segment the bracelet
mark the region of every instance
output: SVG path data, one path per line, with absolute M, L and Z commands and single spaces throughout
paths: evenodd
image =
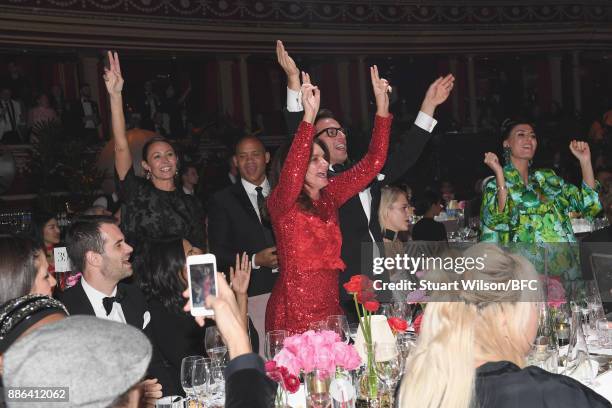
M 501 186 L 497 186 L 498 190 L 501 191 L 507 190 L 507 186 L 505 185 Z

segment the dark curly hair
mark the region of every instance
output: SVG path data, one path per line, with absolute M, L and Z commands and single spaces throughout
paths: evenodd
M 176 237 L 166 237 L 159 239 L 146 241 L 139 247 L 138 252 L 134 257 L 134 275 L 137 284 L 149 301 L 155 299 L 162 303 L 165 308 L 178 314 L 184 313 L 182 310 L 184 302 L 181 293 L 187 288 L 187 284 L 181 278 L 181 272 L 187 263 L 184 251 L 182 238 Z

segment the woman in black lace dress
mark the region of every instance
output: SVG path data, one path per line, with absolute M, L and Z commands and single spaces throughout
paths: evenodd
M 121 198 L 124 204 L 122 208 L 121 228 L 128 242 L 133 245 L 144 239 L 152 239 L 172 235 L 184 237 L 201 249 L 205 247 L 204 214 L 199 201 L 176 187 L 175 178 L 178 173 L 178 158 L 174 149 L 170 142 L 159 136 L 152 138 L 144 145 L 142 155 L 142 166 L 146 173 L 146 178 L 137 177 L 134 172 L 132 158 L 126 135 L 122 96 L 123 79 L 117 54 L 108 52 L 110 67 L 105 69 L 104 77 L 110 101 L 114 139 L 115 163 L 116 178 Z

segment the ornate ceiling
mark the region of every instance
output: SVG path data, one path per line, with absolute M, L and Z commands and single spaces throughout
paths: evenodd
M 57 46 L 79 48 L 117 47 L 178 53 L 207 52 L 250 53 L 269 52 L 271 42 L 279 37 L 291 42 L 294 51 L 336 54 L 361 52 L 367 54 L 501 51 L 508 50 L 610 49 L 612 44 L 612 4 L 609 0 L 595 1 L 462 1 L 386 1 L 328 0 L 324 1 L 248 0 L 0 0 L 0 43 L 21 46 L 42 47 Z

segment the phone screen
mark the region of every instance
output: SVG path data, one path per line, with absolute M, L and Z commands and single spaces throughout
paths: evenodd
M 205 264 L 193 264 L 189 266 L 190 270 L 191 288 L 191 293 L 192 303 L 194 308 L 205 308 L 205 300 L 208 295 L 212 294 L 216 294 L 215 286 L 214 267 L 214 263 L 207 263 Z

